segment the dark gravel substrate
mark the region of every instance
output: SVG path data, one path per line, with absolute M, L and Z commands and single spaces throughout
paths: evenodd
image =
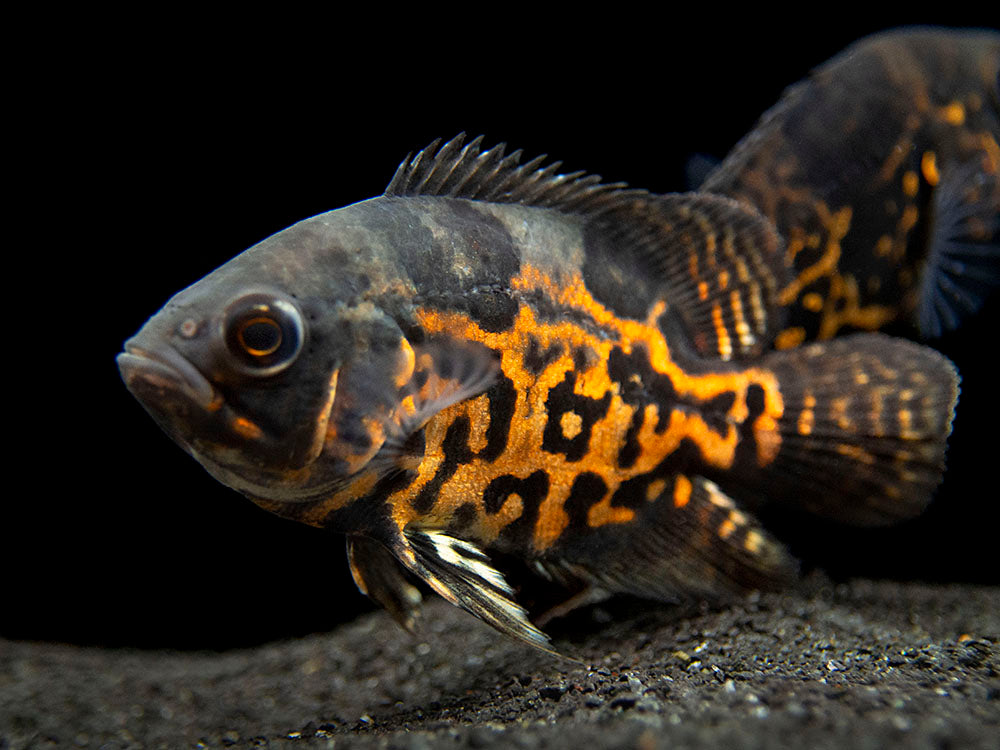
M 940 586 L 861 581 L 835 586 L 815 577 L 792 594 L 760 596 L 721 610 L 688 613 L 633 603 L 589 610 L 555 630 L 559 646 L 593 664 L 589 667 L 548 657 L 499 636 L 461 612 L 438 601 L 429 602 L 420 638 L 400 632 L 383 613 L 368 615 L 331 633 L 222 654 L 124 651 L 0 640 L 0 748 L 83 747 L 465 747 L 635 747 L 986 748 L 1000 745 L 1000 588 L 956 585 Z

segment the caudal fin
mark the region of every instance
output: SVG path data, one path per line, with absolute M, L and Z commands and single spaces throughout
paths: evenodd
M 934 350 L 914 343 L 878 334 L 860 334 L 767 355 L 766 364 L 780 379 L 784 413 L 779 421 L 780 451 L 758 481 L 768 498 L 823 516 L 858 525 L 882 525 L 917 516 L 927 505 L 943 474 L 946 445 L 959 392 L 959 377 L 951 362 Z
M 977 160 L 965 165 L 945 171 L 934 193 L 932 226 L 926 263 L 921 279 L 917 319 L 921 334 L 934 338 L 960 326 L 963 320 L 977 311 L 990 294 L 1000 287 L 1000 176 L 986 172 Z

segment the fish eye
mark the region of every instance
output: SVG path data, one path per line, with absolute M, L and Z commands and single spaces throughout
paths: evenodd
M 281 326 L 277 321 L 269 317 L 259 316 L 239 322 L 236 329 L 237 338 L 242 350 L 256 358 L 266 357 L 279 349 L 283 338 Z
M 287 368 L 295 359 L 301 348 L 304 336 L 302 317 L 293 303 L 274 294 L 256 293 L 239 298 L 230 304 L 223 317 L 222 332 L 228 350 L 234 357 L 239 370 L 245 373 L 260 376 L 273 375 Z

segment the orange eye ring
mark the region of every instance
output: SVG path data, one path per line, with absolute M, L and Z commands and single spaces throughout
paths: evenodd
M 237 298 L 230 303 L 222 317 L 220 333 L 229 355 L 229 366 L 238 372 L 256 377 L 264 377 L 276 374 L 289 367 L 299 354 L 305 337 L 305 327 L 303 319 L 296 305 L 280 293 L 255 292 Z
M 256 358 L 266 357 L 277 351 L 281 345 L 283 338 L 283 334 L 280 324 L 272 318 L 261 315 L 241 322 L 237 330 L 237 340 L 246 353 Z

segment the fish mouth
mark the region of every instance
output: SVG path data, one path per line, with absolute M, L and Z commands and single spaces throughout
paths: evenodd
M 179 392 L 188 400 L 205 410 L 213 410 L 220 405 L 220 396 L 205 376 L 177 351 L 170 347 L 148 349 L 132 340 L 125 342 L 124 351 L 117 356 L 116 361 L 125 384 L 133 392 L 150 388 L 159 392 Z

